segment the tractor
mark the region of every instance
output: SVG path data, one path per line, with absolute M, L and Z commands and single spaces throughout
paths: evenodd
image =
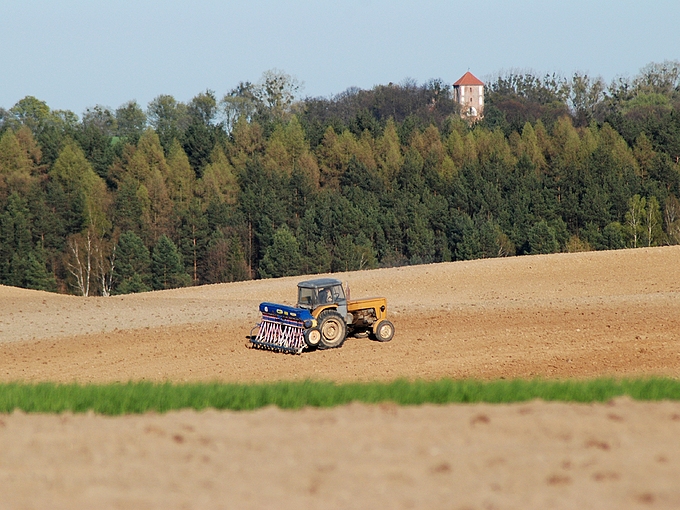
M 259 306 L 262 317 L 261 322 L 255 326 L 248 337 L 253 347 L 282 352 L 300 353 L 305 349 L 329 349 L 341 347 L 348 336 L 372 336 L 376 341 L 387 342 L 393 338 L 394 326 L 387 318 L 387 302 L 385 298 L 370 298 L 352 301 L 340 281 L 332 278 L 319 278 L 298 283 L 298 297 L 295 307 L 265 302 Z

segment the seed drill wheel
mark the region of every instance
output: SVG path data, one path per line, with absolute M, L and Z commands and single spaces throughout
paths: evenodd
M 319 344 L 321 340 L 321 331 L 317 328 L 312 328 L 304 331 L 304 340 L 308 347 L 312 348 L 316 348 Z
M 336 348 L 342 345 L 346 337 L 347 327 L 343 317 L 337 312 L 333 310 L 326 310 L 319 314 L 319 329 L 321 333 L 319 348 L 324 349 Z
M 378 341 L 383 342 L 388 342 L 393 339 L 394 333 L 394 326 L 390 321 L 386 320 L 380 321 L 375 330 L 375 337 Z

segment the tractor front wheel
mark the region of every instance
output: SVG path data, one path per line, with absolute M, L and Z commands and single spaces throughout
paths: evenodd
M 333 310 L 325 310 L 318 316 L 319 324 L 319 329 L 321 332 L 321 336 L 319 346 L 320 349 L 327 349 L 340 347 L 346 338 L 347 328 L 346 324 L 342 316 L 337 312 Z
M 375 330 L 375 337 L 378 341 L 383 342 L 388 342 L 393 339 L 394 333 L 394 325 L 390 321 L 386 320 L 381 320 L 378 324 Z

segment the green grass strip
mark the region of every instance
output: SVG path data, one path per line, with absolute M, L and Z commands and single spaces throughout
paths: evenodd
M 618 396 L 627 395 L 636 400 L 680 400 L 680 380 L 664 378 L 644 379 L 599 379 L 583 381 L 501 380 L 488 382 L 468 380 L 409 381 L 402 380 L 386 383 L 356 383 L 338 384 L 312 381 L 253 384 L 194 383 L 184 384 L 135 382 L 94 385 L 40 383 L 36 384 L 14 383 L 0 384 L 0 413 L 8 413 L 18 409 L 28 412 L 59 413 L 69 411 L 77 413 L 91 410 L 98 414 L 113 415 L 168 411 L 187 408 L 199 410 L 207 408 L 237 410 L 251 410 L 270 405 L 286 409 L 298 409 L 306 406 L 329 407 L 355 402 L 373 403 L 392 402 L 403 405 L 462 403 L 512 403 L 534 399 L 583 403 L 602 402 Z

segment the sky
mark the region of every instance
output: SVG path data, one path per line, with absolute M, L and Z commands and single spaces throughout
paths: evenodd
M 483 80 L 511 71 L 529 71 L 542 75 L 555 72 L 565 76 L 580 72 L 603 77 L 607 83 L 618 76 L 633 77 L 646 63 L 680 59 L 680 3 L 676 0 L 637 1 L 621 0 L 475 0 L 407 0 L 300 0 L 296 1 L 252 0 L 235 2 L 227 0 L 122 0 L 105 2 L 94 0 L 1 0 L 0 5 L 0 107 L 9 108 L 29 94 L 46 102 L 52 110 L 70 110 L 80 115 L 87 108 L 100 104 L 114 109 L 133 99 L 143 107 L 160 94 L 170 94 L 182 102 L 210 88 L 220 98 L 243 81 L 258 82 L 263 72 L 272 69 L 283 71 L 303 83 L 301 96 L 329 97 L 354 86 L 369 89 L 376 85 L 413 79 L 421 84 L 434 77 L 452 83 L 468 70 Z

